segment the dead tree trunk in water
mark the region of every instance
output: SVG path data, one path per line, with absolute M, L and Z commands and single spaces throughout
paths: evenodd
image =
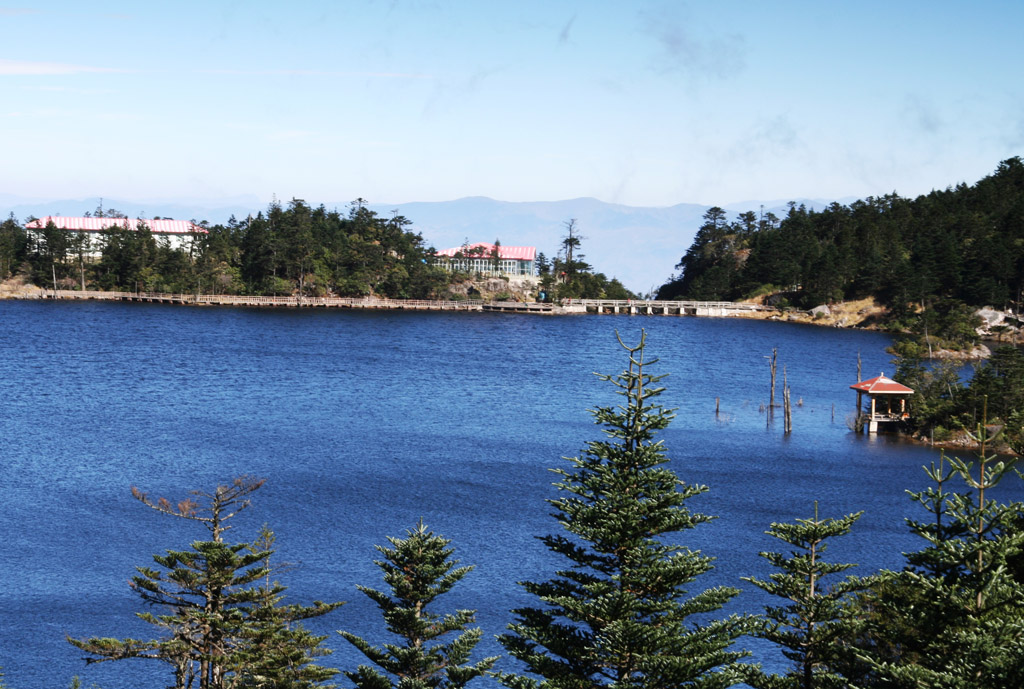
M 765 356 L 766 359 L 769 359 L 770 373 L 771 378 L 770 383 L 769 413 L 771 413 L 771 409 L 776 406 L 775 401 L 776 378 L 777 370 L 777 348 L 773 348 L 773 352 L 771 357 Z
M 790 389 L 788 385 L 788 379 L 785 366 L 784 367 L 783 400 L 784 404 L 784 433 L 788 434 L 792 431 L 791 414 Z

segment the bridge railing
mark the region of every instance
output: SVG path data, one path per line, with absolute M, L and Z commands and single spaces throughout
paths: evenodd
M 114 300 L 137 299 L 151 301 L 166 301 L 187 304 L 294 306 L 357 306 L 373 308 L 476 308 L 483 304 L 483 300 L 421 300 L 356 297 L 327 297 L 201 294 L 181 293 L 105 291 L 91 290 L 45 290 L 44 295 L 49 298 L 64 299 L 99 299 Z
M 202 294 L 81 290 L 45 290 L 44 295 L 48 298 L 65 299 L 138 300 L 171 302 L 187 304 L 270 306 L 381 308 L 466 309 L 478 310 L 486 303 L 499 305 L 513 302 L 486 302 L 482 300 L 415 300 L 361 297 L 324 297 Z M 560 303 L 564 306 L 580 306 L 600 310 L 608 308 L 630 308 L 668 310 L 716 309 L 735 312 L 772 310 L 773 308 L 755 304 L 719 301 L 565 299 Z M 530 302 L 518 302 L 516 307 L 526 309 L 535 308 L 539 310 L 550 306 L 537 304 L 534 308 Z
M 567 299 L 562 301 L 563 305 L 579 305 L 599 308 L 614 307 L 625 308 L 636 307 L 669 308 L 673 309 L 686 308 L 698 308 L 723 309 L 737 311 L 749 311 L 772 310 L 772 308 L 756 304 L 721 301 L 689 301 L 667 300 L 607 300 L 585 299 Z

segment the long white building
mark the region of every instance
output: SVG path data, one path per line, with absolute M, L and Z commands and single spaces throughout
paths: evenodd
M 93 239 L 90 243 L 90 255 L 99 255 L 101 246 L 98 239 L 101 234 L 112 228 L 121 228 L 137 231 L 140 224 L 144 223 L 157 239 L 166 238 L 172 248 L 186 251 L 193 239 L 209 233 L 206 229 L 190 221 L 162 219 L 149 220 L 125 218 L 81 217 L 47 216 L 27 223 L 24 227 L 30 232 L 37 232 L 45 228 L 51 222 L 58 228 L 67 232 L 78 234 L 85 233 Z

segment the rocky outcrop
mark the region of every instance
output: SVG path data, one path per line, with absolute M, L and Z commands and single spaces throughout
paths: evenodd
M 504 276 L 500 277 L 483 277 L 449 285 L 448 289 L 449 293 L 471 299 L 527 301 L 532 301 L 536 300 L 539 283 L 539 278 L 524 276 Z
M 931 358 L 941 360 L 975 361 L 985 359 L 991 356 L 991 349 L 982 343 L 969 350 L 957 350 L 939 349 L 932 352 Z
M 0 299 L 23 299 L 40 298 L 42 294 L 43 290 L 37 286 L 27 283 L 20 277 L 15 277 L 0 283 Z
M 1021 340 L 1023 323 L 1019 316 L 1012 311 L 1002 311 L 986 306 L 976 311 L 975 315 L 983 322 L 977 329 L 977 333 L 987 339 L 1000 341 L 1004 340 L 1015 342 Z
M 740 317 L 797 322 L 834 327 L 876 329 L 885 313 L 885 308 L 870 299 L 819 305 L 808 311 L 797 310 L 777 311 L 753 311 L 736 315 Z M 749 303 L 759 303 L 772 306 L 772 298 L 749 299 Z

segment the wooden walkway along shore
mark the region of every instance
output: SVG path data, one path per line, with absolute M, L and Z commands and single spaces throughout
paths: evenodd
M 479 311 L 484 302 L 477 300 L 452 301 L 361 298 L 276 296 L 212 295 L 204 295 L 177 293 L 167 293 L 59 290 L 47 290 L 41 296 L 46 299 L 103 300 L 191 305 L 266 307 L 381 309 Z
M 476 311 L 554 315 L 569 314 L 609 314 L 699 316 L 729 316 L 754 311 L 770 309 L 759 305 L 729 302 L 666 301 L 646 300 L 565 300 L 560 304 L 509 301 L 487 302 L 480 300 L 463 300 L 457 301 L 327 297 L 213 295 L 65 290 L 45 290 L 40 296 L 45 299 L 72 300 L 102 300 L 206 306 L 378 309 L 453 311 Z

